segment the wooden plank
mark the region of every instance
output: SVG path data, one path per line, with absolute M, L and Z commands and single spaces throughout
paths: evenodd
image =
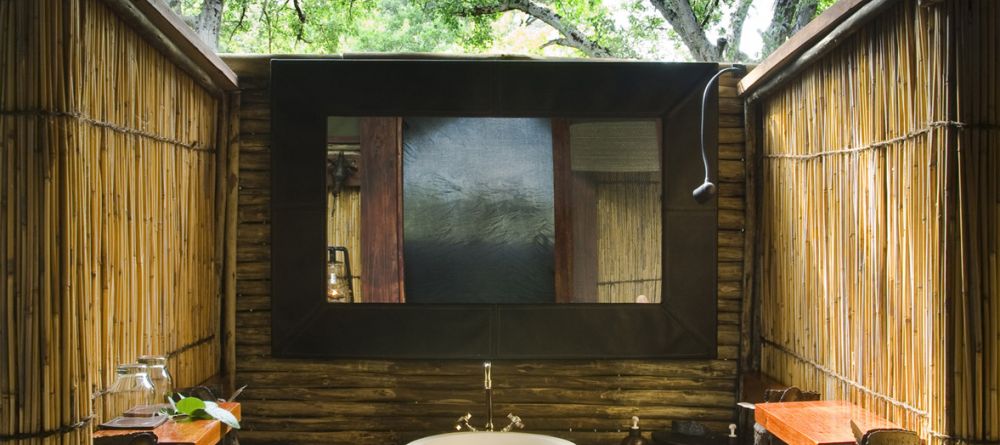
M 361 182 L 361 218 L 364 229 L 361 234 L 362 253 L 360 258 L 365 277 L 362 281 L 362 292 L 367 302 L 405 302 L 403 285 L 402 192 L 402 138 L 401 119 L 393 117 L 361 119 L 362 163 L 369 167 Z
M 846 19 L 869 0 L 840 0 L 833 5 L 792 36 L 738 82 L 738 90 L 741 95 L 759 85 L 783 67 L 789 64 L 812 44 L 822 38 L 837 25 Z
M 236 346 L 236 283 L 238 231 L 239 166 L 240 96 L 239 91 L 228 94 L 229 112 L 224 156 L 226 169 L 221 177 L 216 180 L 224 186 L 225 205 L 224 222 L 224 248 L 222 284 L 224 294 L 223 299 L 223 359 L 227 394 L 235 390 L 236 360 Z
M 203 420 L 179 422 L 171 420 L 156 428 L 152 431 L 157 437 L 158 444 L 173 445 L 213 445 L 219 443 L 224 435 L 231 429 L 218 420 Z M 138 432 L 138 430 L 100 430 L 94 432 L 93 437 L 98 438 L 120 436 Z M 241 419 L 241 404 L 236 402 L 221 402 L 220 406 L 233 414 L 237 419 Z
M 742 311 L 740 318 L 741 328 L 740 363 L 742 372 L 759 371 L 760 365 L 760 344 L 756 329 L 759 325 L 759 304 L 754 304 L 754 283 L 755 271 L 759 260 L 755 255 L 758 240 L 757 229 L 757 192 L 761 175 L 758 170 L 758 156 L 761 149 L 759 136 L 761 112 L 759 103 L 747 103 L 745 112 L 747 121 L 745 140 L 744 177 L 747 194 L 743 201 L 745 205 L 745 220 L 743 242 L 743 252 L 747 261 L 744 268 L 743 283 L 744 289 Z
M 569 122 L 564 119 L 551 119 L 552 137 L 554 202 L 555 237 L 554 254 L 554 279 L 555 299 L 556 303 L 569 303 L 573 301 L 574 288 L 573 283 L 574 245 L 572 195 L 572 178 L 570 148 Z
M 891 422 L 876 415 L 865 409 L 844 401 L 819 401 L 772 403 L 755 404 L 755 421 L 765 427 L 769 432 L 789 445 L 851 445 L 856 443 L 851 426 L 852 420 L 864 431 L 882 428 L 901 428 L 898 424 Z
M 595 190 L 594 184 L 586 173 L 572 171 L 569 123 L 563 119 L 553 119 L 552 124 L 554 174 L 555 232 L 555 286 L 557 303 L 588 302 L 592 303 L 597 302 L 598 275 L 597 266 L 597 214 Z

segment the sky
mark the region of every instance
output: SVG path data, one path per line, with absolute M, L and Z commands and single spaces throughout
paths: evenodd
M 770 25 L 770 17 L 773 7 L 773 0 L 755 0 L 752 5 L 749 13 L 744 25 L 743 38 L 740 49 L 747 54 L 758 55 L 762 48 L 763 44 L 762 33 Z

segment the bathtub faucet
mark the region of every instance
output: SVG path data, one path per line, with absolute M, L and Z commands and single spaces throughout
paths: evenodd
M 472 417 L 471 413 L 466 413 L 466 414 L 458 418 L 454 427 L 456 431 L 462 431 L 463 429 L 474 432 L 481 431 L 469 423 Z M 508 432 L 515 428 L 523 429 L 524 425 L 521 418 L 510 412 L 506 417 L 511 421 L 508 425 L 500 430 L 500 432 Z
M 484 371 L 484 388 L 486 395 L 487 422 L 484 428 L 485 431 L 494 431 L 492 393 L 492 381 L 491 372 L 492 366 L 491 362 L 487 361 L 483 363 Z M 456 431 L 460 431 L 464 428 L 469 431 L 480 431 L 469 423 L 472 416 L 470 412 L 464 415 L 458 418 L 454 427 Z M 508 432 L 514 428 L 524 429 L 521 418 L 511 413 L 506 416 L 511 422 L 499 431 L 504 432 Z
M 486 431 L 494 431 L 493 416 L 492 385 L 491 371 L 492 365 L 490 361 L 487 361 L 483 363 L 484 369 L 484 387 L 486 398 L 487 418 L 487 422 L 485 426 Z

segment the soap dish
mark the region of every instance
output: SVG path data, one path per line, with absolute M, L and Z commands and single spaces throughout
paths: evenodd
M 117 429 L 140 430 L 153 429 L 163 424 L 167 420 L 168 416 L 160 416 L 142 417 L 129 417 L 121 416 L 99 425 L 99 429 Z

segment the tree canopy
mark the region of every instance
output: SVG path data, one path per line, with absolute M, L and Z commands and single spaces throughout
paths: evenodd
M 170 7 L 181 15 L 206 41 L 222 52 L 271 53 L 422 52 L 464 53 L 524 53 L 536 55 L 604 58 L 751 61 L 766 55 L 835 0 L 167 0 Z M 763 34 L 763 48 L 760 54 L 746 54 L 740 51 L 744 25 L 752 6 L 760 8 L 771 5 L 770 24 Z

